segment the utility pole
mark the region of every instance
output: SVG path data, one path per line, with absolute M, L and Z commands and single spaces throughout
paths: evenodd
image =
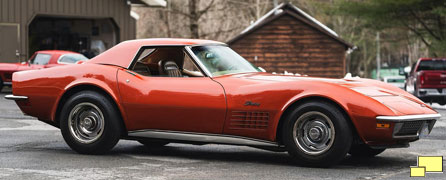
M 376 63 L 377 66 L 376 71 L 376 79 L 379 80 L 380 80 L 380 72 L 381 66 L 380 51 L 380 32 L 377 32 L 376 37 L 377 46 Z

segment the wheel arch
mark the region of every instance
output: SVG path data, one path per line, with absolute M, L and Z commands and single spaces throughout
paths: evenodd
M 122 127 L 121 131 L 126 137 L 127 133 L 126 126 L 125 127 L 123 112 L 122 113 L 122 108 L 118 105 L 117 101 L 117 97 L 112 96 L 112 94 L 105 89 L 96 85 L 92 84 L 78 84 L 68 88 L 63 94 L 59 100 L 57 104 L 56 110 L 53 116 L 54 117 L 55 125 L 60 126 L 60 114 L 63 106 L 68 99 L 73 95 L 79 92 L 84 91 L 93 91 L 101 94 L 108 98 L 113 104 L 118 111 L 118 112 L 121 117 L 121 127 Z
M 336 107 L 347 119 L 349 124 L 352 129 L 352 132 L 355 140 L 360 138 L 356 127 L 352 121 L 352 119 L 345 108 L 338 102 L 330 98 L 322 96 L 315 95 L 311 95 L 309 96 L 301 97 L 288 105 L 280 116 L 279 121 L 277 124 L 276 130 L 275 134 L 277 142 L 282 145 L 283 144 L 282 139 L 282 126 L 285 119 L 293 109 L 307 102 L 316 101 L 321 101 L 329 103 Z

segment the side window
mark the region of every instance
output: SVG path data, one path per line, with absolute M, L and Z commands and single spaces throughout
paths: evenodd
M 191 59 L 184 50 L 184 47 L 159 47 L 155 48 L 150 47 L 140 50 L 136 58 L 136 62 L 129 69 L 139 74 L 144 76 L 167 77 L 203 77 L 203 75 Z
M 51 55 L 49 54 L 43 54 L 39 53 L 32 59 L 31 64 L 42 65 L 47 65 L 49 62 L 51 58 Z

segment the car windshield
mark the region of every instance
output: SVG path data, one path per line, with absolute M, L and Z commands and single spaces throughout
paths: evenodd
M 47 65 L 49 62 L 52 56 L 49 54 L 38 53 L 38 55 L 37 53 L 31 61 L 31 64 L 40 65 Z
M 207 69 L 213 76 L 219 76 L 227 74 L 241 73 L 252 72 L 262 72 L 258 68 L 254 66 L 245 59 L 238 54 L 227 46 L 216 45 L 214 46 L 199 46 L 191 48 L 193 52 L 198 59 Z

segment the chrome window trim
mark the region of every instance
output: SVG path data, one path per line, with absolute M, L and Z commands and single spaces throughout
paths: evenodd
M 192 47 L 199 46 L 219 45 L 224 46 L 228 46 L 227 44 L 223 43 L 207 43 L 203 44 L 188 45 L 182 44 L 168 44 L 150 45 L 144 45 L 139 48 L 138 49 L 127 67 L 127 69 L 130 69 L 131 65 L 135 63 L 134 62 L 139 55 L 142 49 L 146 48 L 150 48 L 150 47 L 154 48 L 167 47 L 184 47 L 188 46 Z
M 197 47 L 195 46 L 185 46 L 186 51 L 189 55 L 195 62 L 199 67 L 199 68 L 203 70 L 206 75 L 211 78 L 213 77 L 212 74 L 204 65 L 199 59 L 193 52 L 191 49 L 191 47 Z
M 17 96 L 10 94 L 8 95 L 7 96 L 6 94 L 5 99 L 12 100 L 28 100 L 28 97 L 26 96 Z
M 275 142 L 262 140 L 244 137 L 228 135 L 218 134 L 199 133 L 189 132 L 172 131 L 158 130 L 149 129 L 145 130 L 140 130 L 127 132 L 129 137 L 138 137 L 149 138 L 162 139 L 175 140 L 186 141 L 203 142 L 221 144 L 241 145 L 252 146 L 272 146 L 276 147 L 279 145 Z
M 128 70 L 130 70 L 132 66 L 133 65 L 137 62 L 138 58 L 136 57 L 139 57 L 142 52 L 143 49 L 152 48 L 169 47 L 184 47 L 184 45 L 146 45 L 139 47 L 132 59 L 127 67 Z
M 172 47 L 182 47 L 185 51 L 187 54 L 184 55 L 189 55 L 191 58 L 201 71 L 205 77 L 212 77 L 212 75 L 201 63 L 193 53 L 190 48 L 190 47 L 199 46 L 205 46 L 210 44 L 203 44 L 201 45 L 195 45 L 191 46 L 183 45 L 153 45 L 141 46 L 137 51 L 129 65 L 127 67 L 128 70 L 131 70 L 134 65 L 138 60 L 138 58 L 143 51 L 143 50 L 148 48 L 152 48 L 157 49 L 155 48 Z M 227 46 L 224 44 L 220 44 L 218 45 Z M 149 53 L 152 54 L 153 52 Z
M 417 115 L 412 115 L 394 116 L 377 116 L 376 119 L 381 121 L 398 122 L 410 121 L 419 120 L 437 120 L 442 116 L 439 114 L 421 114 Z

